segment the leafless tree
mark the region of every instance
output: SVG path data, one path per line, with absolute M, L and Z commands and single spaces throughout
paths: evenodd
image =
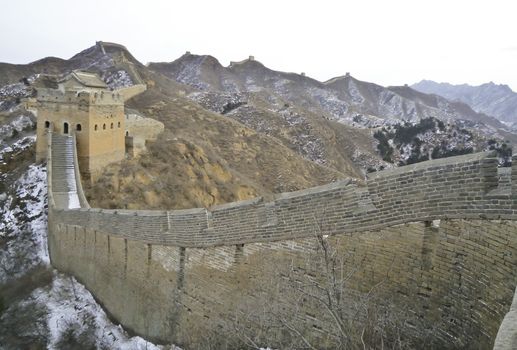
M 355 275 L 361 272 L 365 257 L 358 261 L 354 253 L 346 250 L 341 237 L 327 235 L 331 231 L 321 220 L 316 228 L 314 237 L 308 240 L 311 247 L 300 260 L 300 254 L 294 254 L 290 261 L 284 258 L 271 265 L 275 266 L 269 285 L 265 289 L 270 293 L 241 308 L 234 320 L 233 331 L 241 339 L 243 346 L 256 349 L 267 346 L 282 349 L 399 349 L 432 348 L 439 346 L 433 343 L 439 324 L 432 324 L 416 316 L 413 311 L 415 305 L 405 304 L 392 299 L 385 286 L 389 281 L 389 266 L 385 277 L 380 279 L 373 285 L 362 291 L 357 288 L 357 280 L 362 278 Z M 254 327 L 245 328 L 246 324 L 253 324 Z

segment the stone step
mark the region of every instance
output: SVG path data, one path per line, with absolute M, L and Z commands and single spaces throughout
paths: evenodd
M 77 192 L 77 185 L 75 177 L 75 170 L 74 163 L 75 159 L 74 154 L 74 140 L 71 136 L 57 135 L 53 135 L 52 140 L 52 186 L 54 192 L 63 194 L 68 193 L 72 194 Z

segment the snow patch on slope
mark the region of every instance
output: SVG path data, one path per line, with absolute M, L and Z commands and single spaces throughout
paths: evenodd
M 18 98 L 27 97 L 31 94 L 31 90 L 28 86 L 23 83 L 16 83 L 14 84 L 6 85 L 0 88 L 0 99 L 2 99 L 8 97 L 13 97 Z
M 201 76 L 201 67 L 203 63 L 206 58 L 205 56 L 200 56 L 192 59 L 188 64 L 183 64 L 176 78 L 177 81 L 194 87 L 200 90 L 209 90 L 210 86 L 208 83 L 204 82 Z
M 48 349 L 58 348 L 63 339 L 63 335 L 71 332 L 77 339 L 82 332 L 88 332 L 89 336 L 85 336 L 99 349 L 108 349 L 135 350 L 144 349 L 151 350 L 180 349 L 176 347 L 157 346 L 139 337 L 130 337 L 121 326 L 111 323 L 106 314 L 96 302 L 90 292 L 73 278 L 56 273 L 50 286 L 36 289 L 32 294 L 32 298 L 40 304 L 45 305 L 48 311 L 47 324 L 50 334 L 48 342 Z M 84 325 L 88 326 L 86 330 Z
M 121 326 L 112 323 L 87 289 L 73 278 L 54 271 L 52 281 L 49 285 L 36 289 L 26 298 L 11 304 L 1 315 L 0 322 L 5 325 L 15 319 L 19 323 L 21 318 L 24 323 L 31 323 L 30 333 L 21 335 L 41 339 L 47 344 L 47 349 L 66 349 L 68 338 L 89 340 L 96 349 L 118 349 L 125 350 L 136 349 L 163 350 L 167 349 L 178 350 L 176 346 L 157 346 L 139 337 L 130 337 Z M 0 284 L 22 277 L 32 269 L 38 265 L 49 266 L 49 257 L 47 243 L 47 198 L 46 165 L 31 165 L 30 167 L 0 195 Z M 10 338 L 9 332 L 19 332 L 16 328 L 0 335 L 4 341 Z M 10 344 L 0 344 L 1 349 L 13 348 Z M 31 310 L 24 316 L 19 315 L 19 310 Z M 5 173 L 0 178 L 4 182 Z M 14 349 L 18 347 L 15 342 Z
M 31 135 L 22 138 L 12 143 L 8 144 L 4 144 L 0 145 L 0 165 L 4 160 L 4 155 L 8 153 L 17 152 L 19 152 L 27 149 L 33 145 L 35 143 L 36 139 L 36 135 Z
M 103 79 L 106 83 L 111 89 L 117 89 L 127 87 L 134 85 L 129 73 L 124 70 L 117 70 L 119 71 L 111 72 L 105 72 L 103 75 Z
M 5 153 L 10 153 L 18 151 L 22 151 L 28 148 L 34 144 L 36 137 L 33 130 L 35 129 L 36 124 L 31 114 L 23 114 L 16 117 L 11 117 L 10 121 L 0 126 L 0 165 L 3 161 Z
M 19 103 L 20 99 L 29 97 L 33 94 L 33 90 L 30 85 L 39 75 L 38 73 L 27 78 L 23 78 L 17 83 L 7 85 L 0 87 L 0 111 L 14 111 Z
M 15 183 L 12 192 L 4 195 L 5 199 L 1 204 L 0 238 L 6 240 L 6 246 L 0 250 L 0 283 L 13 279 L 19 278 L 31 269 L 41 264 L 48 264 L 49 260 L 46 242 L 47 236 L 47 224 L 46 201 L 47 196 L 46 177 L 46 169 L 44 165 L 32 165 Z
M 0 126 L 0 140 L 1 148 L 6 143 L 8 139 L 15 137 L 17 133 L 21 133 L 23 131 L 33 128 L 36 124 L 31 115 L 24 114 L 16 117 L 8 123 L 4 124 Z

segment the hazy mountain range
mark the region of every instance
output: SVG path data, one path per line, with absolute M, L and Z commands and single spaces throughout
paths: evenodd
M 517 93 L 513 92 L 508 85 L 500 84 L 495 84 L 491 82 L 477 86 L 472 86 L 467 84 L 455 85 L 447 83 L 439 83 L 428 80 L 423 80 L 416 84 L 412 85 L 412 88 L 424 93 L 440 95 L 450 100 L 460 101 L 469 105 L 477 112 L 493 116 L 502 121 L 508 122 L 513 124 L 517 122 Z

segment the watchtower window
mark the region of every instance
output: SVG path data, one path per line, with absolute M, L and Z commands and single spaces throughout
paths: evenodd
M 114 128 L 114 124 L 112 123 L 111 122 L 110 128 L 113 129 Z
M 98 125 L 95 125 L 94 128 L 95 131 L 99 130 L 98 129 Z
M 82 129 L 82 128 L 81 124 L 77 124 L 76 126 L 76 130 L 79 131 L 83 130 Z
M 121 126 L 121 123 L 119 121 L 118 123 L 118 128 L 122 127 Z
M 68 134 L 69 132 L 69 125 L 66 121 L 63 125 L 63 132 L 64 134 Z
M 126 131 L 126 136 L 129 136 L 129 131 Z
M 106 124 L 103 124 L 103 130 L 107 129 L 106 128 Z
M 45 121 L 45 128 L 49 128 L 50 126 L 50 122 L 49 121 Z

